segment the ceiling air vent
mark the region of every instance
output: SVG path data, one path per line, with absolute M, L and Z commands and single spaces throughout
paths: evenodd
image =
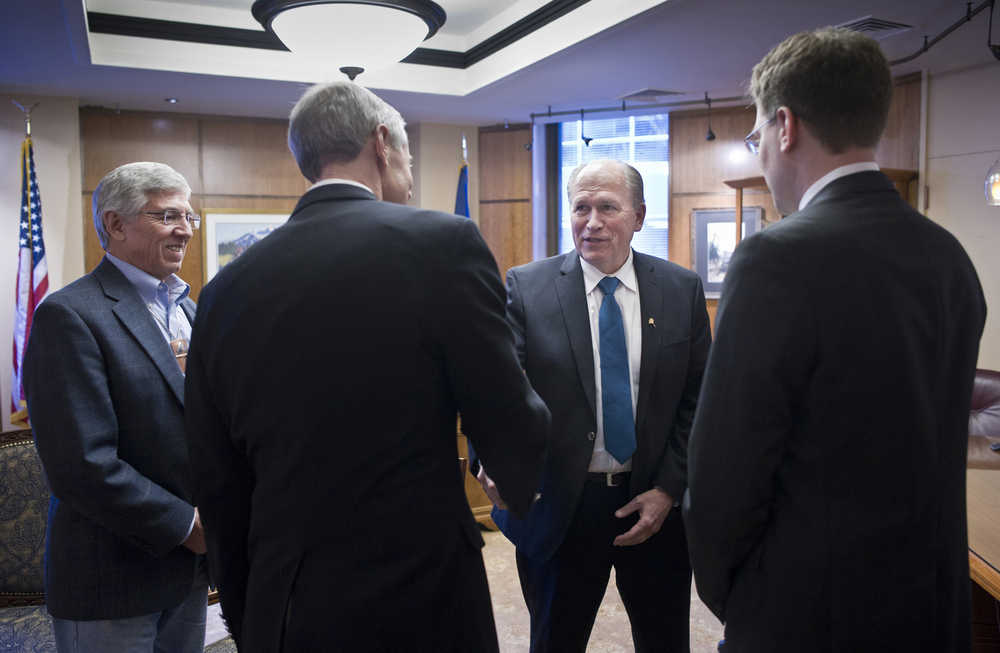
M 624 101 L 649 102 L 656 102 L 662 97 L 676 95 L 682 95 L 683 93 L 676 91 L 666 90 L 651 88 L 645 88 L 620 96 L 617 99 Z
M 866 16 L 837 26 L 862 33 L 874 39 L 879 40 L 905 32 L 913 28 L 914 26 L 883 19 L 875 18 L 871 16 Z

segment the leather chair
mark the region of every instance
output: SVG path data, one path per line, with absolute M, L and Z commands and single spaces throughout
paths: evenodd
M 994 451 L 991 447 L 1000 448 L 1000 372 L 989 370 L 977 370 L 975 376 L 969 424 L 968 467 L 980 469 L 1000 469 L 1000 449 Z
M 55 651 L 50 617 L 44 606 L 44 556 L 46 523 L 50 496 L 30 431 L 0 433 L 0 651 Z

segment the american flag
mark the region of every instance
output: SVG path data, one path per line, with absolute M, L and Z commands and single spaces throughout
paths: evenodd
M 29 424 L 27 409 L 22 386 L 22 358 L 31 328 L 33 313 L 48 291 L 48 278 L 42 230 L 42 206 L 36 178 L 31 137 L 23 141 L 21 153 L 22 183 L 21 213 L 20 217 L 18 270 L 16 286 L 11 395 L 11 424 L 27 428 Z

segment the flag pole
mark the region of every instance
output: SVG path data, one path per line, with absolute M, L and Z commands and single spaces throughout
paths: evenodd
M 37 102 L 26 108 L 25 106 L 13 99 L 11 101 L 25 115 L 25 138 L 31 138 L 31 113 L 39 104 Z
M 10 406 L 10 424 L 29 429 L 30 423 L 23 387 L 22 365 L 24 352 L 29 338 L 34 311 L 49 292 L 48 275 L 42 231 L 42 207 L 35 172 L 31 131 L 31 113 L 40 103 L 35 103 L 27 107 L 15 100 L 11 101 L 25 115 L 25 137 L 21 147 L 21 209 L 18 221 L 18 238 L 19 242 L 15 294 Z
M 469 171 L 467 140 L 465 132 L 462 132 L 461 140 L 462 154 L 462 161 L 459 168 L 459 173 L 458 186 L 456 192 L 456 196 L 454 213 L 466 217 L 470 217 L 470 213 L 468 197 Z

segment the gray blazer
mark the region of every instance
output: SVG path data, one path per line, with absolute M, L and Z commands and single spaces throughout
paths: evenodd
M 177 605 L 191 592 L 197 573 L 196 555 L 178 544 L 185 538 L 195 512 L 191 502 L 191 475 L 184 435 L 182 375 L 173 355 L 138 292 L 107 258 L 94 271 L 48 297 L 36 310 L 24 362 L 25 391 L 36 443 L 52 494 L 48 521 L 45 582 L 47 607 L 55 617 L 79 620 L 123 618 L 154 612 Z M 195 305 L 189 298 L 182 306 L 193 323 Z

